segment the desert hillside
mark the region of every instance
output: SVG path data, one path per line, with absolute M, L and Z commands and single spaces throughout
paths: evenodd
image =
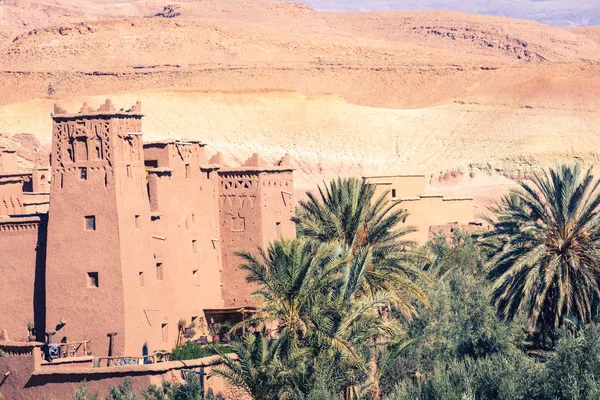
M 432 190 L 489 197 L 496 187 L 535 168 L 560 161 L 597 163 L 600 149 L 600 41 L 598 28 L 561 29 L 530 21 L 439 11 L 367 13 L 320 13 L 302 4 L 265 1 L 204 1 L 167 4 L 156 1 L 90 3 L 72 0 L 58 4 L 22 2 L 2 3 L 0 22 L 0 130 L 8 134 L 31 133 L 46 145 L 50 139 L 50 112 L 55 101 L 76 110 L 84 100 L 96 105 L 107 97 L 124 106 L 142 100 L 147 138 L 179 136 L 204 140 L 212 151 L 222 150 L 230 163 L 239 162 L 257 150 L 270 160 L 289 152 L 297 169 L 297 185 L 304 189 L 332 176 L 386 173 L 423 173 L 431 176 Z

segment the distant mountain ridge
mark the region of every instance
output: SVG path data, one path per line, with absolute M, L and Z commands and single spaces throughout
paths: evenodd
M 600 0 L 580 0 L 576 1 L 564 0 L 417 0 L 380 0 L 376 1 L 366 0 L 301 0 L 306 4 L 318 11 L 365 12 L 388 11 L 427 10 L 452 10 L 470 13 L 483 14 L 531 20 L 558 27 L 568 27 L 595 26 L 600 25 Z

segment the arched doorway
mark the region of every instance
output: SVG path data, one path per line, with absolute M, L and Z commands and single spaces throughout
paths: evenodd
M 150 362 L 150 360 L 148 356 L 149 354 L 147 343 L 144 343 L 143 347 L 142 348 L 143 363 L 145 364 L 149 364 Z

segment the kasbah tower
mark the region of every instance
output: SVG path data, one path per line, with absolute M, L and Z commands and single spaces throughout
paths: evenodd
M 177 324 L 180 319 L 211 322 L 229 313 L 235 318 L 239 308 L 254 306 L 250 294 L 256 289 L 245 282 L 245 274 L 237 268 L 241 260 L 235 253 L 242 249 L 253 251 L 278 238 L 294 236 L 292 193 L 294 184 L 288 156 L 269 166 L 256 154 L 240 167 L 226 168 L 219 153 L 208 161 L 204 144 L 198 141 L 170 140 L 142 143 L 142 108 L 139 102 L 128 111 L 116 111 L 109 99 L 98 110 L 85 106 L 77 113 L 71 114 L 56 106 L 53 116 L 51 164 L 52 168 L 47 241 L 45 332 L 56 332 L 53 342 L 66 337 L 68 341 L 91 340 L 94 356 L 147 354 L 156 350 L 172 348 L 178 335 Z

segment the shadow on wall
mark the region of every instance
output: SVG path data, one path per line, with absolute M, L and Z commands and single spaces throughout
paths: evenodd
M 37 341 L 44 341 L 45 337 L 46 325 L 46 273 L 45 269 L 46 255 L 47 221 L 47 214 L 39 216 L 41 217 L 38 232 L 38 240 L 36 250 L 36 257 L 34 293 L 33 298 L 34 318 L 34 322 L 36 329 L 36 335 Z

